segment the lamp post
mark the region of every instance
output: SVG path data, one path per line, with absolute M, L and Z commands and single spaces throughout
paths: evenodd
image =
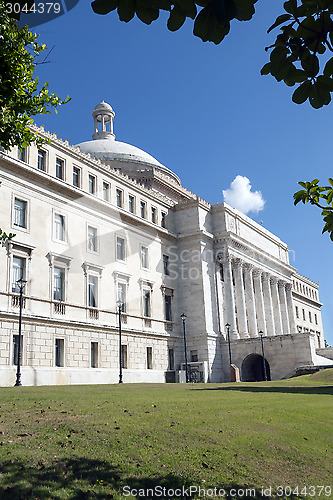
M 118 314 L 119 324 L 119 383 L 121 383 L 123 382 L 122 377 L 122 346 L 121 335 L 122 319 L 121 317 L 123 304 L 121 300 L 118 300 L 117 303 Z
M 225 326 L 227 330 L 228 345 L 229 351 L 229 356 L 230 368 L 232 364 L 231 352 L 230 335 L 230 326 L 231 326 L 228 322 Z
M 183 327 L 184 346 L 185 354 L 185 361 L 186 379 L 186 383 L 188 383 L 189 382 L 188 377 L 188 367 L 187 356 L 186 337 L 186 332 L 185 323 L 187 316 L 183 313 L 181 316 Z
M 21 386 L 21 350 L 22 328 L 22 320 L 23 298 L 23 290 L 27 282 L 21 277 L 20 279 L 16 281 L 19 287 L 19 294 L 20 292 L 19 301 L 19 328 L 18 349 L 17 371 L 16 378 L 16 382 L 14 386 Z
M 264 352 L 263 337 L 263 332 L 261 331 L 259 331 L 259 333 L 261 340 L 262 354 L 263 360 L 263 364 L 264 378 L 266 382 L 267 380 L 267 378 L 266 365 Z

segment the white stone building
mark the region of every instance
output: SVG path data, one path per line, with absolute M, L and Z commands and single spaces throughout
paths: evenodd
M 258 332 L 262 332 L 267 375 L 274 379 L 288 376 L 301 367 L 333 363 L 315 351 L 325 346 L 317 284 L 299 275 L 289 263 L 288 248 L 280 239 L 246 216 L 224 203 L 212 205 L 182 187 L 179 177 L 142 150 L 116 140 L 113 131 L 114 110 L 103 101 L 93 110 L 94 126 L 93 140 L 74 146 L 41 129 L 35 128 L 36 133 L 49 141 L 39 148 L 34 145 L 20 152 L 17 148 L 0 154 L 0 227 L 17 235 L 0 253 L 0 385 L 14 386 L 18 353 L 19 298 L 17 281 L 21 276 L 26 282 L 23 303 L 22 330 L 22 385 L 113 383 L 118 382 L 119 364 L 119 336 L 117 300 L 122 300 L 122 361 L 124 382 L 161 382 L 178 380 L 185 362 L 183 327 L 180 315 L 186 313 L 187 356 L 192 380 L 219 382 L 229 380 L 229 353 L 225 324 L 230 325 L 232 363 L 239 368 L 242 380 L 263 379 L 262 343 Z

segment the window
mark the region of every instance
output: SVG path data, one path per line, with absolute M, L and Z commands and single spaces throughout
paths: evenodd
M 140 204 L 140 214 L 142 218 L 146 218 L 146 203 L 143 201 L 141 201 Z
M 38 168 L 39 170 L 46 171 L 46 151 L 39 149 L 38 150 Z
M 18 293 L 20 292 L 20 288 L 17 282 L 18 280 L 26 278 L 25 277 L 25 259 L 20 257 L 13 256 L 12 271 L 12 293 Z
M 168 368 L 169 370 L 173 370 L 175 369 L 174 358 L 174 349 L 170 348 L 168 351 Z
M 168 321 L 172 321 L 172 308 L 171 310 L 172 296 L 170 295 L 164 295 L 165 314 L 165 320 Z
M 315 324 L 318 325 L 318 323 L 317 314 L 314 314 L 314 316 Z
M 224 281 L 224 270 L 222 262 L 221 264 L 220 262 L 219 266 L 220 280 L 223 281 Z
M 58 158 L 56 158 L 56 177 L 59 179 L 64 180 L 64 161 Z
M 312 322 L 312 315 L 310 311 L 309 312 L 309 322 L 313 323 Z
M 91 194 L 95 194 L 96 192 L 96 177 L 93 175 L 89 174 L 89 193 Z
M 19 199 L 15 197 L 14 204 L 14 226 L 20 227 L 23 228 L 27 228 L 27 202 Z
M 165 275 L 169 275 L 170 274 L 169 271 L 169 256 L 167 255 L 163 255 L 163 271 Z
M 93 252 L 97 252 L 98 250 L 97 230 L 96 228 L 89 226 L 88 227 L 88 250 Z
M 161 226 L 164 228 L 166 228 L 166 213 L 162 212 L 161 215 Z
M 89 275 L 88 278 L 88 306 L 91 307 L 97 307 L 98 301 L 97 302 L 98 296 L 97 297 L 98 292 L 98 280 L 97 276 Z
M 305 315 L 305 311 L 306 310 L 302 309 L 303 320 L 305 321 L 306 319 Z
M 110 184 L 106 182 L 103 182 L 103 199 L 106 201 L 110 201 Z
M 53 299 L 57 301 L 63 301 L 64 299 L 64 275 L 65 277 L 64 269 L 55 267 L 54 269 L 53 278 Z
M 153 368 L 152 357 L 152 347 L 148 347 L 146 348 L 147 364 L 147 369 L 151 369 Z
M 116 189 L 116 203 L 117 207 L 123 208 L 123 194 L 122 190 L 118 189 Z
M 133 195 L 129 195 L 129 211 L 134 214 L 135 212 L 135 197 Z
M 148 248 L 146 247 L 141 247 L 141 267 L 147 269 L 148 269 L 149 265 L 148 256 Z
M 298 306 L 295 306 L 296 318 L 299 318 L 299 311 Z
M 146 317 L 150 318 L 151 316 L 151 294 L 150 290 L 143 290 L 143 316 Z
M 24 162 L 28 161 L 27 160 L 27 149 L 25 148 L 19 148 L 18 151 L 18 159 Z
M 157 218 L 157 211 L 155 207 L 152 207 L 151 210 L 151 219 L 154 224 L 156 224 Z
M 54 217 L 54 238 L 57 240 L 61 241 L 65 241 L 65 217 L 59 214 L 55 214 Z
M 55 366 L 58 367 L 63 367 L 64 365 L 64 339 L 55 339 Z
M 123 238 L 119 237 L 117 237 L 116 246 L 116 256 L 117 260 L 124 261 L 125 259 L 125 241 Z
M 124 283 L 118 283 L 117 290 L 117 300 L 122 302 L 122 305 L 121 310 L 124 314 L 126 311 L 126 284 Z
M 77 167 L 73 167 L 73 186 L 78 187 L 80 187 L 81 183 L 81 172 L 79 168 Z
M 127 369 L 128 363 L 127 349 L 127 345 L 122 345 L 121 348 L 121 365 L 123 369 Z
M 19 335 L 13 335 L 13 356 L 12 361 L 14 365 L 18 365 L 18 361 L 19 345 Z M 22 361 L 23 343 L 23 337 L 21 334 L 21 363 Z
M 96 342 L 91 342 L 91 367 L 93 368 L 97 368 L 98 366 L 98 343 Z
M 197 350 L 191 350 L 190 354 L 191 356 L 191 362 L 197 362 L 198 360 L 198 354 Z

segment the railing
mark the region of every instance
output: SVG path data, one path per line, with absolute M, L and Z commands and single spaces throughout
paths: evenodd
M 54 313 L 56 314 L 65 315 L 66 311 L 66 307 L 64 303 L 60 302 L 55 302 L 54 305 Z
M 145 327 L 149 327 L 149 329 L 152 325 L 152 322 L 150 318 L 144 318 L 144 325 Z
M 99 318 L 99 311 L 96 309 L 89 309 L 89 315 L 90 319 L 98 320 Z
M 127 324 L 128 320 L 127 314 L 123 314 L 122 312 L 121 316 L 121 320 L 123 324 Z
M 20 307 L 20 296 L 18 295 L 12 295 L 12 307 Z M 25 308 L 26 304 L 26 300 L 25 297 L 22 297 L 22 308 Z

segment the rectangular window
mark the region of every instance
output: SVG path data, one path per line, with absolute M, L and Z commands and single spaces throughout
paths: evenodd
M 198 354 L 197 350 L 191 350 L 190 353 L 191 358 L 191 362 L 197 362 L 198 360 Z
M 121 348 L 121 365 L 123 369 L 127 369 L 128 363 L 127 349 L 127 345 L 122 345 Z
M 25 279 L 25 259 L 23 258 L 14 256 L 13 258 L 12 271 L 12 293 L 18 293 L 20 292 L 20 288 L 17 282 L 17 281 L 21 279 Z
M 63 367 L 64 365 L 64 339 L 55 339 L 55 366 L 58 367 Z
M 161 215 L 161 224 L 162 228 L 166 228 L 166 213 L 162 212 Z
M 170 295 L 166 295 L 164 296 L 165 302 L 165 320 L 168 321 L 172 321 L 172 310 L 171 306 L 172 300 L 172 296 Z
M 312 323 L 312 316 L 310 310 L 309 313 L 309 322 Z
M 110 184 L 106 182 L 103 182 L 103 199 L 106 201 L 110 201 Z
M 151 210 L 151 219 L 154 224 L 156 224 L 157 220 L 157 211 L 155 207 L 152 207 Z
M 152 357 L 152 347 L 148 347 L 146 348 L 147 362 L 147 369 L 151 369 L 153 368 Z
M 61 241 L 65 241 L 65 217 L 59 214 L 55 214 L 54 217 L 54 238 L 57 240 Z
M 133 195 L 129 195 L 129 211 L 134 214 L 135 212 L 135 197 Z
M 315 324 L 318 325 L 318 323 L 317 314 L 314 314 Z
M 91 367 L 93 368 L 97 368 L 98 366 L 98 343 L 96 342 L 91 342 Z
M 59 179 L 64 180 L 64 161 L 58 158 L 56 158 L 56 177 Z
M 27 203 L 26 201 L 15 198 L 14 203 L 14 225 L 18 227 L 25 228 L 27 228 Z
M 305 321 L 306 319 L 305 315 L 305 311 L 306 310 L 302 309 L 303 320 Z
M 169 256 L 165 255 L 163 255 L 163 271 L 165 275 L 169 275 L 170 274 L 169 271 Z
M 146 247 L 141 247 L 141 267 L 147 269 L 148 269 L 149 265 L 148 252 L 148 248 Z
M 24 162 L 28 161 L 27 160 L 27 152 L 26 148 L 19 148 L 18 151 L 18 159 Z
M 299 318 L 299 311 L 297 306 L 295 306 L 296 318 Z
M 80 187 L 81 183 L 81 172 L 79 168 L 77 167 L 73 167 L 73 186 L 78 187 Z
M 89 193 L 91 194 L 95 194 L 96 192 L 96 177 L 93 175 L 89 174 Z
M 44 171 L 46 171 L 46 151 L 39 149 L 38 152 L 38 169 Z
M 18 361 L 19 343 L 19 335 L 13 335 L 13 356 L 12 360 L 14 365 L 18 365 Z M 23 343 L 23 336 L 21 336 L 21 363 L 22 365 L 22 361 Z
M 93 227 L 89 226 L 88 227 L 88 250 L 93 252 L 97 252 L 98 248 L 97 231 L 97 229 Z
M 144 290 L 143 293 L 143 316 L 149 318 L 151 317 L 151 294 L 149 290 Z
M 140 214 L 142 218 L 146 218 L 146 203 L 143 201 L 141 201 L 140 204 Z
M 88 278 L 88 306 L 91 307 L 97 307 L 98 301 L 98 280 L 97 276 L 89 275 Z
M 60 268 L 54 268 L 53 291 L 53 299 L 57 301 L 64 301 L 64 288 L 65 276 L 64 269 Z
M 220 280 L 223 281 L 224 281 L 224 270 L 223 265 L 224 264 L 220 263 L 219 268 L 220 276 Z
M 116 203 L 117 207 L 123 208 L 123 194 L 122 190 L 118 189 L 116 189 Z
M 174 358 L 174 349 L 170 348 L 168 351 L 168 368 L 169 370 L 173 370 L 175 369 Z
M 126 284 L 124 283 L 118 283 L 117 290 L 117 294 L 118 298 L 117 300 L 122 302 L 122 305 L 121 310 L 124 314 L 126 311 Z
M 125 241 L 123 238 L 119 237 L 117 237 L 116 248 L 116 252 L 117 260 L 125 261 Z

